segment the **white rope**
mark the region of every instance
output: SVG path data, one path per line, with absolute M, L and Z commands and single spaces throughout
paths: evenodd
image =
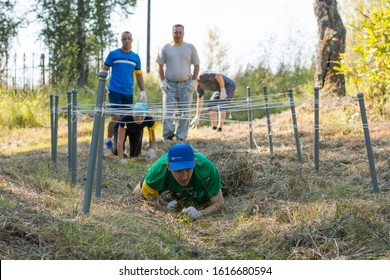
M 92 104 L 81 104 L 77 106 L 77 115 L 89 117 L 91 113 L 105 113 L 106 116 L 113 115 L 132 115 L 132 109 L 135 104 L 123 104 L 105 103 L 104 108 L 97 108 Z M 171 112 L 173 115 L 169 117 L 173 120 L 183 119 L 192 120 L 191 116 L 196 114 L 196 106 L 192 103 L 189 110 L 181 110 L 176 108 L 183 104 L 187 104 L 187 102 L 178 102 L 173 104 Z M 294 102 L 294 106 L 305 107 L 312 109 L 313 113 L 316 110 L 324 110 L 340 106 L 336 102 L 332 104 L 326 103 L 320 103 L 318 99 L 313 98 L 310 102 L 300 101 Z M 229 109 L 226 113 L 243 113 L 248 112 L 248 97 L 231 98 Z M 333 123 L 329 124 L 320 124 L 314 129 L 331 130 L 347 128 L 358 129 L 362 129 L 362 124 L 344 124 Z M 269 100 L 267 104 L 267 109 L 285 109 L 291 107 L 291 99 L 287 97 L 274 100 Z M 148 113 L 156 120 L 163 120 L 163 103 L 148 103 L 149 108 Z M 265 110 L 266 104 L 263 96 L 252 96 L 250 99 L 250 107 L 252 111 Z M 207 101 L 198 120 L 201 122 L 210 122 L 207 110 Z M 254 122 L 227 119 L 226 117 L 225 122 L 230 123 L 255 124 Z M 294 124 L 276 124 L 272 123 L 271 128 L 286 127 L 294 127 Z M 389 128 L 388 124 L 380 124 L 374 126 L 364 125 L 364 128 Z M 280 93 L 276 94 L 267 94 L 268 98 L 272 98 L 285 96 L 288 93 Z M 295 127 L 302 128 L 313 128 L 315 124 L 299 124 Z M 351 98 L 351 105 L 358 107 L 358 98 Z M 67 107 L 60 107 L 57 113 L 67 114 Z M 319 108 L 316 109 L 312 106 L 315 104 L 320 104 Z M 120 106 L 120 109 L 113 107 Z M 184 115 L 185 112 L 188 116 Z M 270 118 L 272 119 L 272 113 Z

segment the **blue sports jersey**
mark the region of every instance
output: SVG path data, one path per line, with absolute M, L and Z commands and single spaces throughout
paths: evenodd
M 111 91 L 126 95 L 133 95 L 134 76 L 134 72 L 141 69 L 141 63 L 140 59 L 138 55 L 132 51 L 128 53 L 123 52 L 121 49 L 117 49 L 110 52 L 107 57 L 104 64 L 111 68 L 111 74 L 110 81 L 108 89 Z

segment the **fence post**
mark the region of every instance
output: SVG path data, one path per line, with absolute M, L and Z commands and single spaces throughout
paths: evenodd
M 302 158 L 300 144 L 299 135 L 296 117 L 294 100 L 293 97 L 293 90 L 291 87 L 289 90 L 288 88 L 288 93 L 290 100 L 290 104 L 292 115 L 294 131 L 296 142 L 297 153 L 298 159 L 301 163 L 302 162 Z
M 270 154 L 271 156 L 273 155 L 273 151 L 272 134 L 272 130 L 271 123 L 269 106 L 268 99 L 267 86 L 263 86 L 264 97 L 265 101 L 265 108 L 267 120 L 268 134 L 269 144 L 270 150 Z
M 57 153 L 58 133 L 58 113 L 59 95 L 50 94 L 50 110 L 51 130 L 51 158 L 53 163 L 57 163 Z
M 71 152 L 72 150 L 71 164 L 72 168 L 71 169 L 72 178 L 71 179 L 72 185 L 76 185 L 77 183 L 77 125 L 78 115 L 77 100 L 78 92 L 75 88 L 72 91 L 73 102 L 72 107 L 72 145 Z
M 369 164 L 372 181 L 373 187 L 373 191 L 379 193 L 380 189 L 378 185 L 376 173 L 374 160 L 371 143 L 368 124 L 366 113 L 366 111 L 364 101 L 364 94 L 362 93 L 358 93 L 357 98 L 358 98 L 361 114 L 362 124 L 364 132 L 365 140 L 366 147 Z
M 54 149 L 53 147 L 54 153 L 54 161 L 56 164 L 57 160 L 57 156 L 58 132 L 58 119 L 59 109 L 58 111 L 59 105 L 59 95 L 57 94 L 55 94 L 54 111 L 54 129 L 53 136 L 54 142 L 53 140 Z
M 71 161 L 72 159 L 72 91 L 68 90 L 67 93 L 67 107 L 68 127 L 68 171 L 72 171 Z
M 41 78 L 42 84 L 40 85 L 44 86 L 45 84 L 45 70 L 46 72 L 45 67 L 45 54 L 41 54 L 40 61 L 40 65 L 39 65 L 41 68 Z
M 54 96 L 51 92 L 50 97 L 50 113 L 51 131 L 51 158 L 52 162 L 56 163 L 55 157 L 54 144 Z
M 251 95 L 251 91 L 249 86 L 247 86 L 247 100 L 248 112 L 249 130 L 249 139 L 250 149 L 254 149 L 255 145 L 254 146 L 253 135 L 253 127 L 252 125 L 253 121 L 252 108 Z
M 23 91 L 27 90 L 26 85 L 26 67 L 27 69 L 26 62 L 26 54 L 24 51 L 23 56 L 23 61 L 22 80 L 23 86 L 22 84 Z
M 318 173 L 319 169 L 319 87 L 315 87 L 314 90 L 314 159 L 315 173 Z
M 102 173 L 103 153 L 104 133 L 105 117 L 105 111 L 104 109 L 102 116 L 102 118 L 100 126 L 100 131 L 98 144 L 97 159 L 97 168 L 96 181 L 96 185 L 95 194 L 96 198 L 100 198 L 101 194 L 102 177 Z M 105 104 L 107 91 L 106 89 L 104 94 L 103 101 L 103 106 L 105 109 Z
M 34 89 L 34 68 L 35 70 L 34 65 L 35 67 L 34 62 L 34 51 L 32 54 L 32 68 L 31 75 L 32 73 L 31 77 L 32 75 L 31 80 L 31 91 L 35 90 Z
M 14 72 L 13 84 L 13 88 L 15 96 L 17 95 L 17 68 L 18 70 L 17 61 L 17 55 L 15 50 L 14 63 L 15 67 Z
M 101 126 L 101 122 L 103 113 L 103 103 L 105 91 L 105 83 L 108 75 L 107 71 L 103 70 L 99 72 L 99 81 L 97 93 L 96 105 L 94 111 L 94 122 L 91 142 L 88 163 L 87 178 L 86 180 L 85 191 L 83 208 L 83 212 L 85 215 L 89 214 L 92 192 L 92 184 L 95 171 L 96 158 L 99 139 Z

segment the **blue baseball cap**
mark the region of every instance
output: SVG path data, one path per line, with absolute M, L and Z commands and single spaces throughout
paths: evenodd
M 191 169 L 195 167 L 194 158 L 194 152 L 192 148 L 189 144 L 183 143 L 179 143 L 174 145 L 169 149 L 168 154 L 168 161 L 170 165 L 170 168 L 172 171 L 176 171 L 184 169 Z
M 148 105 L 144 103 L 136 103 L 133 107 L 133 115 L 138 116 L 143 116 L 147 115 L 148 111 Z

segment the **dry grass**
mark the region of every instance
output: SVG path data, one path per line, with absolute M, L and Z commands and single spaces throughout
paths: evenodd
M 119 165 L 116 158 L 108 153 L 104 154 L 103 181 L 101 199 L 93 197 L 89 216 L 82 215 L 91 126 L 87 121 L 81 127 L 78 150 L 78 186 L 71 186 L 67 163 L 66 125 L 61 125 L 58 160 L 55 166 L 50 160 L 50 128 L 21 129 L 0 137 L 0 259 L 390 259 L 390 212 L 389 203 L 390 175 L 390 121 L 370 115 L 369 121 L 378 179 L 382 192 L 373 194 L 360 117 L 356 117 L 357 107 L 353 100 L 329 98 L 321 105 L 320 171 L 315 174 L 313 160 L 313 115 L 311 105 L 297 108 L 303 163 L 298 163 L 290 111 L 272 115 L 274 154 L 269 154 L 266 119 L 256 120 L 253 127 L 258 148 L 249 150 L 248 124 L 228 124 L 221 133 L 213 132 L 206 126 L 191 130 L 188 141 L 193 147 L 213 160 L 219 169 L 224 183 L 225 209 L 194 222 L 177 212 L 168 212 L 160 200 L 159 204 L 132 198 L 131 190 L 152 163 L 141 158 L 130 160 L 127 166 Z M 158 139 L 159 154 L 164 153 L 170 146 Z

